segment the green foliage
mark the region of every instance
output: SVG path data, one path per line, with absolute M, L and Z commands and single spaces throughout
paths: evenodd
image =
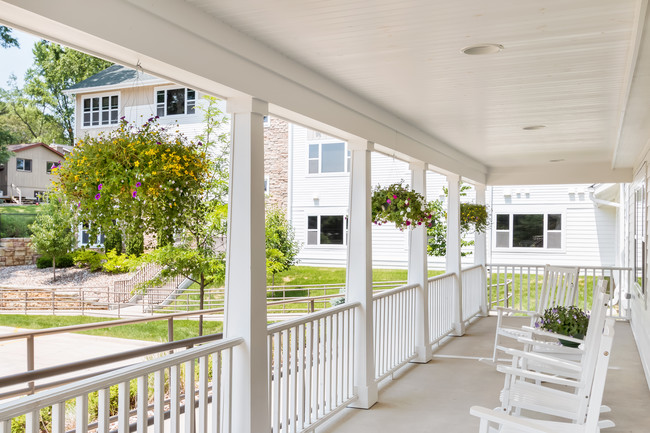
M 54 197 L 48 204 L 44 204 L 44 209 L 39 213 L 34 222 L 30 227 L 32 231 L 32 247 L 38 254 L 45 255 L 55 258 L 59 258 L 72 250 L 75 240 L 74 235 L 71 229 L 72 225 L 72 214 L 64 201 Z M 53 278 L 56 279 L 56 265 L 53 268 Z
M 427 249 L 427 255 L 442 257 L 446 255 L 447 227 L 447 213 L 444 207 L 442 200 L 435 200 L 427 203 L 428 212 L 433 215 L 433 219 L 437 223 L 427 227 L 428 244 Z M 469 247 L 474 245 L 474 241 L 466 239 L 466 235 L 473 232 L 482 233 L 487 229 L 488 221 L 488 214 L 486 205 L 468 203 L 460 203 L 460 212 L 461 248 Z M 460 196 L 466 196 L 470 185 L 461 185 L 460 192 Z M 461 256 L 466 256 L 471 254 L 471 252 L 461 250 Z M 448 196 L 448 188 L 443 188 L 445 195 Z
M 13 237 L 20 238 L 30 237 L 32 233 L 29 226 L 35 221 L 37 214 L 35 213 L 26 214 L 12 213 L 0 213 L 0 238 L 9 238 Z
M 429 226 L 435 223 L 432 215 L 428 212 L 424 197 L 401 182 L 384 187 L 378 186 L 373 189 L 371 207 L 372 205 L 372 217 L 373 223 L 380 225 L 390 222 L 394 223 L 397 229 L 403 230 L 424 224 Z
M 56 258 L 55 263 L 57 268 L 68 268 L 74 266 L 74 260 L 72 254 L 66 254 Z M 42 269 L 51 268 L 53 264 L 52 261 L 52 256 L 45 255 L 38 258 L 36 264 L 38 269 Z
M 105 234 L 104 247 L 105 252 L 112 250 L 114 250 L 117 254 L 121 254 L 122 250 L 123 250 L 122 235 L 120 231 L 113 229 L 115 230 L 110 230 Z
M 538 321 L 535 326 L 551 332 L 569 336 L 581 338 L 585 336 L 587 331 L 589 320 L 589 315 L 584 311 L 575 306 L 557 306 L 545 310 L 542 316 Z
M 39 431 L 44 432 L 48 432 L 52 431 L 52 406 L 44 407 L 40 411 Z M 26 430 L 26 415 L 22 415 L 12 419 L 11 424 L 11 433 L 24 433 Z
M 125 245 L 125 254 L 130 255 L 141 256 L 144 252 L 144 236 L 142 232 L 138 233 L 128 233 L 126 238 Z
M 27 71 L 25 85 L 23 91 L 45 108 L 44 112 L 52 113 L 52 117 L 62 130 L 64 138 L 69 145 L 74 145 L 74 114 L 75 100 L 74 96 L 62 92 L 75 84 L 109 67 L 112 63 L 48 41 L 42 40 L 35 43 L 33 50 L 34 58 L 34 65 Z
M 89 268 L 93 272 L 97 271 L 102 269 L 102 262 L 104 258 L 103 254 L 93 250 L 83 248 L 76 251 L 72 254 L 74 265 L 80 268 Z
M 151 118 L 139 126 L 121 120 L 119 127 L 105 134 L 80 140 L 74 153 L 68 156 L 60 168 L 55 170 L 58 175 L 55 186 L 74 206 L 78 221 L 91 221 L 90 234 L 96 236 L 100 231 L 108 233 L 117 230 L 125 234 L 125 248 L 127 252 L 136 252 L 141 250 L 139 237 L 146 233 L 154 234 L 166 227 L 182 228 L 187 225 L 188 216 L 196 210 L 195 203 L 205 197 L 211 175 L 207 156 L 201 145 L 189 142 L 181 135 L 177 135 L 159 126 L 156 118 Z
M 225 280 L 225 253 L 214 254 L 216 253 L 186 247 L 168 245 L 149 252 L 141 258 L 143 262 L 154 263 L 164 267 L 158 275 L 153 279 L 149 281 L 146 285 L 159 285 L 172 278 L 178 276 L 183 276 L 190 279 L 198 284 L 203 283 L 204 287 L 211 284 L 222 284 Z
M 4 48 L 16 47 L 19 48 L 20 46 L 18 40 L 11 35 L 12 29 L 5 26 L 0 26 L 0 46 Z
M 295 231 L 286 217 L 284 211 L 279 208 L 271 205 L 266 211 L 265 225 L 266 243 L 266 260 L 267 274 L 273 275 L 287 270 L 297 263 L 296 258 L 300 248 L 299 242 L 295 238 Z
M 106 261 L 103 263 L 102 267 L 105 272 L 117 274 L 122 273 L 126 273 L 134 270 L 137 265 L 136 255 L 132 255 L 124 254 L 118 255 L 115 250 L 111 250 L 106 253 L 104 257 Z

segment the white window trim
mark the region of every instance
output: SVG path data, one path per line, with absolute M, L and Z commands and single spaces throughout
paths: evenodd
M 266 195 L 269 195 L 270 193 L 270 179 L 269 175 L 265 175 L 264 178 L 264 183 L 265 187 L 264 191 Z
M 347 248 L 348 242 L 348 237 L 349 225 L 348 216 L 345 212 L 337 211 L 322 211 L 318 213 L 306 211 L 305 214 L 305 237 L 304 248 L 313 248 L 317 249 L 328 248 L 335 248 L 340 249 Z M 321 219 L 322 216 L 342 216 L 344 219 L 344 229 L 343 244 L 321 244 L 320 241 Z M 309 229 L 309 217 L 317 217 L 317 229 L 315 230 L 318 234 L 317 239 L 318 244 L 308 244 L 309 231 L 314 231 L 314 229 Z
M 330 139 L 325 141 L 319 141 L 311 140 L 307 142 L 305 171 L 307 177 L 335 177 L 348 176 L 350 172 L 350 168 L 351 156 L 349 146 L 347 142 L 340 140 L 334 140 Z M 322 146 L 328 144 L 336 144 L 339 143 L 344 143 L 345 167 L 345 171 L 339 172 L 327 172 L 325 173 L 321 172 L 322 152 Z M 309 162 L 314 159 L 309 157 L 309 149 L 310 145 L 318 145 L 318 172 L 314 173 L 309 173 Z
M 122 112 L 122 101 L 121 92 L 117 91 L 108 92 L 89 94 L 81 95 L 78 112 L 75 121 L 80 125 L 80 129 L 115 128 L 115 126 L 119 124 Z M 92 125 L 84 126 L 84 121 L 83 117 L 84 113 L 84 99 L 101 98 L 107 96 L 109 97 L 114 96 L 118 96 L 118 119 L 116 123 L 104 125 L 101 124 L 101 118 L 99 125 Z M 101 105 L 100 107 L 100 118 L 101 116 Z M 110 114 L 109 116 L 109 123 L 110 121 Z M 91 124 L 92 122 L 92 116 L 91 118 Z M 91 112 L 92 115 L 92 109 Z
M 154 116 L 158 116 L 161 119 L 168 118 L 175 119 L 196 116 L 199 112 L 198 108 L 200 100 L 200 96 L 198 91 L 194 88 L 184 86 L 180 85 L 166 85 L 164 86 L 158 86 L 154 87 L 153 96 L 153 110 Z M 181 89 L 185 89 L 185 111 L 187 111 L 187 89 L 194 90 L 195 94 L 194 105 L 195 109 L 194 113 L 189 114 L 186 112 L 182 114 L 173 114 L 169 115 L 165 113 L 163 116 L 158 115 L 158 108 L 157 95 L 158 91 L 164 91 L 176 89 Z M 166 113 L 166 97 L 167 97 L 165 92 L 165 111 Z
M 84 228 L 84 223 L 80 223 L 78 226 L 78 247 L 101 248 L 105 245 L 101 242 L 96 244 L 86 243 L 83 242 L 83 233 L 88 231 Z M 97 237 L 98 241 L 101 238 L 103 234 L 99 233 Z M 88 228 L 89 230 L 90 228 L 90 224 Z
M 562 254 L 566 253 L 566 242 L 567 222 L 565 209 L 555 209 L 544 206 L 544 209 L 537 208 L 529 209 L 523 208 L 496 210 L 493 211 L 494 231 L 493 229 L 492 240 L 493 250 L 502 253 L 512 252 L 513 253 L 530 253 L 553 254 Z M 505 232 L 505 230 L 497 230 L 496 216 L 500 214 L 505 214 L 509 215 L 509 235 L 508 244 L 512 246 L 513 236 L 513 215 L 530 214 L 540 214 L 544 215 L 544 247 L 540 248 L 524 247 L 497 247 L 497 232 Z M 561 221 L 562 229 L 558 230 L 561 234 L 561 248 L 548 248 L 548 234 L 547 223 L 549 214 L 554 215 L 558 214 L 561 215 Z M 558 232 L 556 229 L 551 232 Z
M 34 162 L 32 158 L 18 158 L 17 156 L 16 161 L 16 172 L 23 173 L 29 173 L 33 172 L 34 168 Z M 18 165 L 18 160 L 29 161 L 30 161 L 30 168 L 29 170 L 19 169 L 18 170 L 17 163 Z
M 271 124 L 270 119 L 270 115 L 267 115 L 263 116 L 263 126 L 266 127 L 270 127 Z

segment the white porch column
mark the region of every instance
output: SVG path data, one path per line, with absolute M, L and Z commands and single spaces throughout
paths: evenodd
M 251 98 L 240 98 L 227 101 L 227 111 L 231 113 L 232 133 L 231 166 L 229 198 L 226 280 L 226 296 L 224 330 L 225 338 L 240 337 L 245 341 L 233 349 L 232 376 L 232 431 L 240 433 L 251 433 L 270 432 L 268 392 L 267 328 L 264 205 L 264 155 L 263 116 L 267 114 L 268 103 Z
M 481 314 L 486 317 L 488 313 L 486 278 L 485 268 L 487 261 L 487 251 L 486 232 L 481 233 L 475 233 L 474 243 L 475 241 L 474 256 L 474 263 L 482 265 L 484 270 L 482 281 L 483 286 L 481 292 Z M 475 184 L 476 199 L 476 203 L 484 205 L 486 204 L 486 186 L 483 184 Z
M 453 174 L 447 175 L 448 187 L 447 231 L 446 260 L 446 271 L 456 273 L 454 292 L 453 309 L 453 319 L 455 330 L 455 335 L 464 335 L 465 329 L 462 318 L 463 314 L 462 309 L 462 289 L 461 266 L 460 205 L 460 176 Z
M 355 371 L 355 386 L 359 399 L 350 405 L 352 407 L 368 409 L 377 402 L 378 394 L 375 378 L 373 335 L 372 269 L 371 202 L 371 152 L 374 147 L 373 143 L 365 141 L 361 142 L 349 142 L 351 153 L 350 196 L 348 230 L 348 250 L 346 280 L 346 296 L 348 302 L 360 302 L 361 306 L 357 311 L 355 325 L 355 345 L 354 349 Z
M 426 363 L 432 359 L 429 331 L 428 294 L 428 273 L 427 250 L 427 231 L 425 225 L 421 225 L 409 230 L 408 284 L 420 284 L 416 296 L 415 333 L 417 357 L 413 362 Z M 426 198 L 426 171 L 424 163 L 420 164 L 411 163 L 411 187 Z

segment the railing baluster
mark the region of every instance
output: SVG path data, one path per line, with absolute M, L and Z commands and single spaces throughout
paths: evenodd
M 137 430 L 143 432 L 147 430 L 148 426 L 147 422 L 148 420 L 148 379 L 147 375 L 138 377 L 137 382 Z
M 110 429 L 109 419 L 110 415 L 110 388 L 106 388 L 98 390 L 98 425 L 97 432 L 108 432 Z
M 89 419 L 88 410 L 88 395 L 84 394 L 76 398 L 76 406 L 75 410 L 76 414 L 76 433 L 87 433 L 88 429 L 88 423 Z
M 65 417 L 65 402 L 55 403 L 57 404 L 52 405 L 52 433 L 65 433 L 66 429 L 65 426 L 66 422 Z
M 165 374 L 164 370 L 157 370 L 154 374 L 154 433 L 164 433 L 164 419 L 165 381 Z
M 197 429 L 200 433 L 208 432 L 208 404 L 209 382 L 209 363 L 208 356 L 204 356 L 199 359 L 199 403 Z
M 170 366 L 170 433 L 180 433 L 181 428 L 180 423 L 180 364 Z
M 130 401 L 130 384 L 128 380 L 118 383 L 118 425 L 117 425 L 119 433 L 129 433 L 129 423 Z

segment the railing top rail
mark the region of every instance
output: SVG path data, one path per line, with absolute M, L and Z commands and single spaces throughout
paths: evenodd
M 484 265 L 482 264 L 475 264 L 461 269 L 462 272 L 473 270 L 477 268 L 483 268 Z
M 138 357 L 164 352 L 175 349 L 182 348 L 187 348 L 200 344 L 222 339 L 223 333 L 217 333 L 170 342 L 153 345 L 97 357 L 76 361 L 35 370 L 31 370 L 2 377 L 0 377 L 0 388 L 50 377 L 73 372 L 78 372 L 82 370 Z M 72 377 L 70 381 L 75 380 Z
M 419 287 L 419 284 L 415 283 L 415 284 L 406 285 L 395 288 L 388 290 L 383 291 L 379 293 L 373 295 L 373 300 L 379 299 L 393 295 L 399 293 L 412 289 Z
M 583 272 L 585 270 L 621 270 L 626 271 L 633 270 L 633 267 L 615 266 L 599 266 L 579 265 L 580 272 Z M 545 265 L 535 264 L 530 264 L 496 263 L 488 263 L 485 267 L 497 267 L 534 268 L 544 268 Z
M 319 300 L 345 296 L 344 294 L 338 293 L 336 294 L 332 294 L 315 296 L 311 297 L 305 297 L 287 298 L 277 301 L 267 302 L 267 305 L 280 305 L 290 303 L 295 303 L 308 302 L 312 300 Z
M 431 282 L 446 278 L 456 275 L 455 274 L 454 272 L 446 272 L 446 273 L 435 276 L 428 278 L 428 282 Z
M 7 420 L 34 410 L 67 400 L 101 389 L 107 388 L 115 384 L 129 380 L 147 374 L 223 350 L 237 346 L 243 342 L 243 338 L 235 338 L 212 343 L 210 343 L 160 358 L 139 363 L 73 383 L 5 403 L 0 405 L 0 421 Z
M 338 313 L 344 311 L 356 308 L 357 306 L 361 306 L 359 302 L 353 302 L 351 303 L 345 303 L 340 305 L 303 316 L 295 319 L 274 324 L 269 326 L 267 330 L 268 335 L 298 326 L 312 321 Z
M 52 291 L 77 291 L 81 289 L 100 289 L 105 290 L 109 288 L 109 286 L 64 286 L 60 287 L 54 286 L 27 286 L 29 287 L 22 286 L 0 285 L 0 290 L 25 291 L 37 290 Z
M 208 309 L 168 314 L 157 316 L 152 316 L 137 318 L 114 320 L 74 325 L 36 330 L 32 330 L 0 335 L 0 341 L 12 340 L 16 339 L 63 333 L 105 328 L 119 326 L 127 324 L 142 323 L 163 320 L 167 320 L 170 318 L 184 317 L 217 313 L 224 312 L 224 307 L 219 308 Z
M 267 286 L 267 290 L 275 289 L 290 288 L 336 288 L 345 287 L 345 283 L 329 283 L 325 284 L 308 284 L 300 285 L 302 284 L 294 285 L 285 285 L 271 286 Z M 373 281 L 373 286 L 387 285 L 398 284 L 404 283 L 404 280 L 397 280 L 395 281 Z

